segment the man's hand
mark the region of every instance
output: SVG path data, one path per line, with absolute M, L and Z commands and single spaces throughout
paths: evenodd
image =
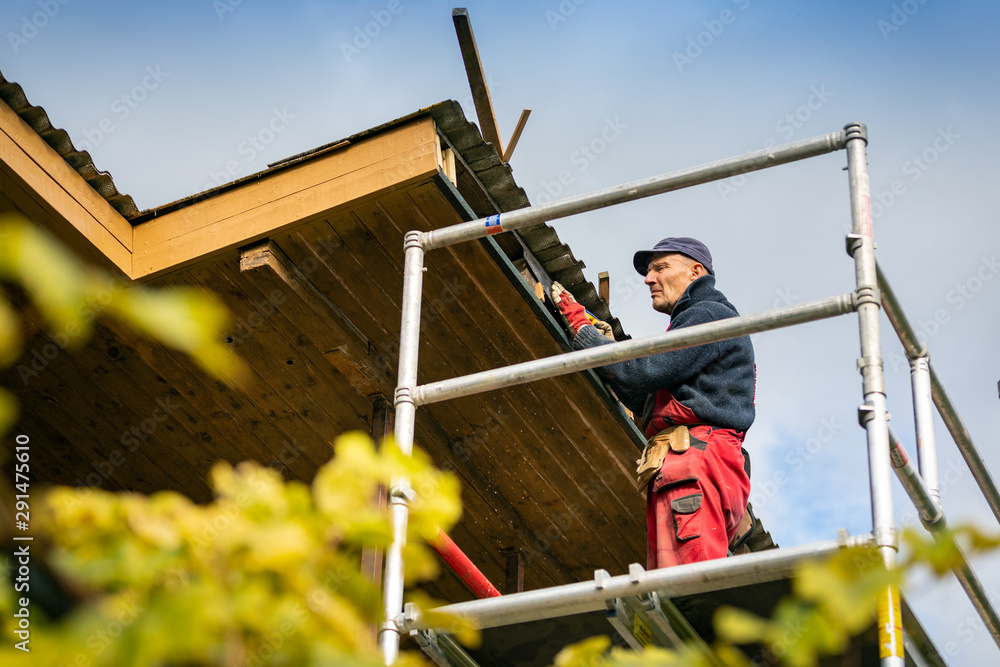
M 553 301 L 559 308 L 570 328 L 574 337 L 581 327 L 591 324 L 597 328 L 601 333 L 610 339 L 615 340 L 610 325 L 591 316 L 582 305 L 578 303 L 573 295 L 558 282 L 554 282 L 551 289 L 551 296 Z

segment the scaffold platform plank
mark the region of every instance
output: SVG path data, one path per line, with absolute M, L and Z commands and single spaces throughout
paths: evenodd
M 484 667 L 544 667 L 553 663 L 555 657 L 564 647 L 594 636 L 603 635 L 611 638 L 613 645 L 624 647 L 657 644 L 655 628 L 648 627 L 650 615 L 644 621 L 631 614 L 621 615 L 621 610 L 645 602 L 650 609 L 650 599 L 643 596 L 618 606 L 619 614 L 616 623 L 613 600 L 608 611 L 595 611 L 483 629 L 480 647 L 463 649 L 472 663 Z M 725 605 L 741 608 L 765 617 L 770 616 L 780 600 L 791 592 L 791 583 L 788 578 L 671 598 L 668 602 L 664 594 L 660 596 L 664 609 L 673 606 L 682 618 L 671 623 L 679 639 L 703 641 L 710 645 L 715 639 L 712 619 L 716 610 Z M 902 605 L 907 666 L 915 667 L 945 667 L 945 663 L 904 600 Z M 831 667 L 849 664 L 861 667 L 879 667 L 878 632 L 874 626 L 854 639 L 844 653 L 820 662 L 823 667 Z M 778 665 L 778 660 L 759 646 L 741 647 L 756 665 Z M 630 636 L 624 636 L 616 627 L 632 631 Z

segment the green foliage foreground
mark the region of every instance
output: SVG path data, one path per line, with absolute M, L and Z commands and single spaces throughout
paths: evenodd
M 65 617 L 54 622 L 33 604 L 30 660 L 23 665 L 378 665 L 382 662 L 369 629 L 382 618 L 378 588 L 360 573 L 361 546 L 386 546 L 392 541 L 388 515 L 371 502 L 383 482 L 403 474 L 420 493 L 412 504 L 404 555 L 408 585 L 437 574 L 437 559 L 425 544 L 438 528 L 451 529 L 461 513 L 457 478 L 435 470 L 419 451 L 411 459 L 390 443 L 377 451 L 368 437 L 351 433 L 336 440 L 334 458 L 320 469 L 311 487 L 297 481 L 285 482 L 278 472 L 253 463 L 217 464 L 210 476 L 216 499 L 208 505 L 196 505 L 182 495 L 167 491 L 150 496 L 60 487 L 41 493 L 35 520 L 38 538 L 49 542 L 48 563 L 84 601 Z M 5 627 L 0 664 L 14 664 L 29 657 L 14 647 L 14 588 L 11 581 L 0 582 L 0 617 Z M 403 655 L 400 665 L 420 662 L 419 656 Z

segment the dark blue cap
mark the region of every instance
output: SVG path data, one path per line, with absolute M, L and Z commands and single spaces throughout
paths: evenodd
M 660 241 L 650 250 L 642 250 L 635 253 L 633 260 L 633 266 L 639 274 L 645 276 L 647 272 L 649 263 L 653 255 L 657 253 L 679 253 L 687 256 L 702 264 L 709 273 L 714 275 L 711 253 L 705 244 L 693 238 L 687 237 L 670 237 Z

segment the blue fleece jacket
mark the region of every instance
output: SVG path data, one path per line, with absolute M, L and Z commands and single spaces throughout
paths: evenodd
M 608 380 L 624 405 L 637 414 L 642 414 L 644 427 L 648 426 L 655 410 L 659 409 L 664 397 L 662 390 L 667 390 L 674 399 L 694 413 L 699 423 L 746 432 L 754 420 L 755 365 L 753 349 L 749 336 L 745 336 L 612 364 L 596 369 L 599 375 Z M 705 275 L 692 282 L 674 307 L 669 328 L 673 330 L 739 315 L 737 310 L 715 286 L 715 276 Z M 592 326 L 583 326 L 573 339 L 574 348 L 581 349 L 612 343 Z

